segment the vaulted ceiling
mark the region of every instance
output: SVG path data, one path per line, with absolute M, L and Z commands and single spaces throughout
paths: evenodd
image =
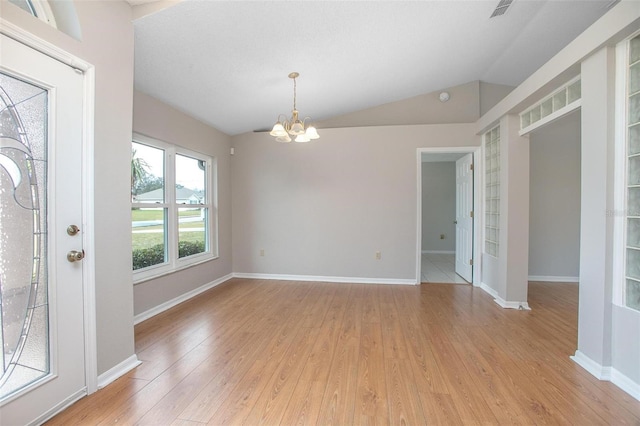
M 435 1 L 209 1 L 200 0 L 164 1 L 152 7 L 144 0 L 132 0 L 135 17 L 135 88 L 148 94 L 231 135 L 272 126 L 279 113 L 289 113 L 292 108 L 293 84 L 287 76 L 292 70 L 300 73 L 297 83 L 297 106 L 303 116 L 309 115 L 316 121 L 477 80 L 506 85 L 518 85 L 608 10 L 612 0 L 567 0 L 553 1 L 515 0 L 504 15 L 490 18 L 499 0 Z

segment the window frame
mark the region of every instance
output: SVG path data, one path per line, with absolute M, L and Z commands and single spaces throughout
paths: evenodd
M 164 203 L 143 203 L 131 201 L 131 208 L 163 208 L 167 210 L 167 214 L 165 222 L 165 247 L 166 261 L 162 263 L 135 270 L 132 269 L 134 285 L 136 284 L 219 258 L 218 247 L 218 223 L 217 158 L 212 156 L 140 134 L 134 133 L 130 143 L 136 143 L 163 150 L 164 154 Z M 206 165 L 205 176 L 205 201 L 200 204 L 178 204 L 176 198 L 176 155 L 180 155 L 203 161 Z M 208 229 L 205 237 L 206 251 L 180 258 L 178 253 L 179 231 L 179 209 L 186 207 L 207 209 L 206 222 Z

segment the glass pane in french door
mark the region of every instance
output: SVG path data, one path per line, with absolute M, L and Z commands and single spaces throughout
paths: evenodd
M 19 390 L 48 374 L 50 370 L 49 353 L 48 298 L 46 253 L 47 123 L 48 94 L 46 90 L 0 72 L 0 321 L 1 325 L 0 344 L 0 402 Z

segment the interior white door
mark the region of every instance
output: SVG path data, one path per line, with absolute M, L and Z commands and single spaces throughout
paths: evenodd
M 472 282 L 473 266 L 473 154 L 470 153 L 456 161 L 456 244 L 455 267 L 456 273 L 469 282 Z
M 67 66 L 12 39 L 0 34 L 0 304 L 1 308 L 0 423 L 10 425 L 39 423 L 52 413 L 86 393 L 84 347 L 82 250 L 82 166 L 83 76 Z

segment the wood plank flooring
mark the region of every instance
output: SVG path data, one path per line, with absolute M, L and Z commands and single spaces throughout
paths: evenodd
M 219 425 L 370 424 L 640 424 L 640 403 L 607 381 L 600 382 L 569 359 L 576 349 L 577 284 L 530 283 L 529 300 L 532 311 L 502 310 L 484 291 L 468 286 L 426 284 L 419 286 L 398 286 L 271 281 L 235 279 L 136 326 L 136 351 L 143 364 L 111 385 L 79 401 L 47 423 L 51 425 L 84 425 L 123 424 L 195 426 L 205 424 Z

